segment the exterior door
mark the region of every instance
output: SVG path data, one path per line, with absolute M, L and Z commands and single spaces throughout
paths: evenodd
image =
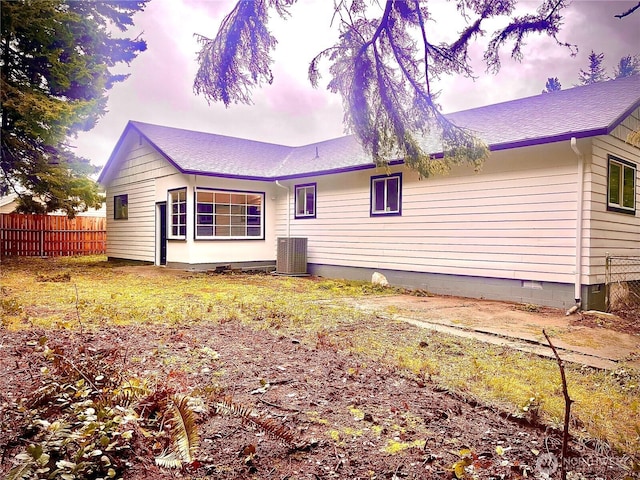
M 159 229 L 158 233 L 159 245 L 159 265 L 166 265 L 167 261 L 167 209 L 166 202 L 158 204 L 158 214 L 159 218 L 157 224 Z

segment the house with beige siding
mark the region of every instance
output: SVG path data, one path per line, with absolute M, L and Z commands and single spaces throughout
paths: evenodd
M 423 289 L 434 293 L 513 301 L 568 308 L 580 301 L 584 308 L 603 308 L 606 255 L 640 255 L 640 148 L 625 142 L 630 131 L 640 128 L 640 75 L 448 114 L 449 120 L 473 131 L 489 145 L 492 154 L 478 173 L 470 167 L 455 167 L 448 175 L 422 179 L 399 159 L 385 169 L 377 168 L 352 135 L 298 147 L 286 146 L 129 121 L 99 179 L 107 191 L 107 256 L 188 269 L 237 268 L 275 268 L 282 244 L 304 248 L 305 272 L 319 276 L 368 280 L 374 271 L 382 273 L 392 285 Z M 443 155 L 436 136 L 423 140 L 435 157 Z
M 14 193 L 4 196 L 0 196 L 0 214 L 14 213 L 19 204 L 18 195 Z M 84 217 L 106 217 L 106 205 L 103 204 L 101 208 L 90 208 L 84 212 L 78 212 L 75 216 Z M 58 216 L 67 215 L 67 213 L 61 210 L 56 210 L 58 211 L 49 212 L 48 215 L 54 215 Z

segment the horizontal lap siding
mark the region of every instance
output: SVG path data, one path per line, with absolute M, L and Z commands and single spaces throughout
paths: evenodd
M 308 259 L 311 263 L 489 277 L 562 282 L 572 282 L 575 268 L 576 176 L 576 158 L 567 143 L 557 145 L 493 153 L 480 174 L 461 168 L 449 176 L 418 180 L 416 174 L 406 169 L 392 171 L 403 171 L 402 216 L 370 218 L 369 214 L 370 176 L 385 173 L 376 170 L 308 179 L 317 182 L 317 219 L 291 220 L 291 236 L 308 237 Z M 278 211 L 281 226 L 285 221 L 285 210 L 282 206 Z
M 626 142 L 628 133 L 633 129 L 640 128 L 640 109 L 638 109 L 613 130 L 612 135 L 595 137 L 592 143 L 591 183 L 589 193 L 591 209 L 586 215 L 591 231 L 591 236 L 589 244 L 589 270 L 590 283 L 604 283 L 606 254 L 626 256 L 640 256 L 640 148 L 632 146 Z M 607 211 L 607 167 L 609 154 L 637 164 L 636 191 L 636 215 L 630 215 Z
M 137 143 L 137 136 L 130 133 L 131 137 L 122 145 L 120 163 L 112 168 L 117 171 L 116 176 L 110 180 L 107 186 L 107 255 L 110 257 L 152 262 L 155 262 L 155 224 L 156 178 L 174 174 L 176 170 L 154 149 L 145 142 Z M 128 220 L 115 220 L 113 211 L 114 205 L 114 196 L 128 194 Z

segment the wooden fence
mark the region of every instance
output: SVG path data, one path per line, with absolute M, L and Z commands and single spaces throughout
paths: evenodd
M 11 213 L 9 214 L 0 214 L 0 258 L 12 256 L 61 256 L 101 254 L 106 253 L 106 219 L 102 217 L 78 217 L 71 219 L 65 216 L 22 214 Z

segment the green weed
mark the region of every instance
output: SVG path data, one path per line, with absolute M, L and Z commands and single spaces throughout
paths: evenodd
M 252 275 L 210 275 L 194 272 L 180 272 L 108 262 L 101 256 L 58 259 L 26 259 L 4 261 L 0 275 L 3 287 L 0 306 L 3 313 L 3 326 L 8 329 L 37 328 L 78 328 L 78 314 L 85 330 L 96 330 L 106 325 L 176 325 L 201 322 L 238 322 L 279 335 L 290 336 L 315 347 L 347 352 L 359 357 L 361 362 L 378 361 L 422 383 L 431 382 L 439 387 L 514 414 L 535 411 L 536 420 L 552 426 L 562 425 L 564 406 L 556 362 L 504 347 L 498 347 L 471 340 L 419 329 L 407 324 L 382 318 L 347 305 L 342 299 L 382 293 L 398 293 L 392 289 L 373 286 L 368 283 Z M 633 455 L 640 450 L 640 373 L 629 368 L 623 376 L 568 365 L 566 371 L 571 398 L 576 400 L 571 410 L 575 425 L 572 434 L 607 442 L 619 451 Z M 195 354 L 184 359 L 175 367 L 187 371 L 197 369 L 204 360 Z M 69 282 L 39 282 L 37 278 L 61 278 L 69 274 Z M 564 333 L 550 331 L 552 337 Z

